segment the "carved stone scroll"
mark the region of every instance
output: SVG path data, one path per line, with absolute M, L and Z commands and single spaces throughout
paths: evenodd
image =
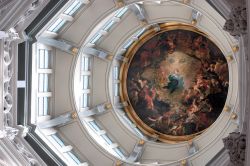
M 228 151 L 230 158 L 230 166 L 244 166 L 245 158 L 246 140 L 246 135 L 238 132 L 232 132 L 234 133 L 230 133 L 228 137 L 224 138 L 223 141 L 225 147 Z

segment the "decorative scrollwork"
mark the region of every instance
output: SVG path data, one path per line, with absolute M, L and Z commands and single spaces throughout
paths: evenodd
M 228 137 L 224 138 L 223 141 L 225 147 L 228 151 L 230 158 L 231 165 L 238 166 L 244 166 L 245 158 L 246 140 L 246 135 L 242 134 L 241 134 L 238 132 L 232 132 L 234 133 L 230 133 Z
M 27 19 L 32 15 L 39 5 L 43 3 L 43 0 L 34 0 L 30 5 L 29 7 L 24 13 L 18 20 L 15 24 L 14 26 L 15 28 L 18 24 L 22 24 L 25 20 L 29 20 Z
M 247 33 L 247 15 L 245 2 L 239 1 L 239 3 L 234 7 L 232 7 L 231 12 L 229 16 L 230 17 L 226 22 L 223 28 L 224 30 L 228 32 L 233 36 L 239 36 Z
M 7 32 L 8 33 L 8 37 L 3 39 L 3 56 L 1 56 L 3 64 L 3 69 L 2 73 L 3 81 L 2 85 L 3 93 L 3 103 L 4 111 L 3 109 L 4 121 L 4 129 L 0 131 L 0 138 L 8 138 L 12 144 L 16 147 L 16 149 L 23 158 L 27 161 L 28 165 L 40 165 L 32 153 L 31 154 L 22 141 L 19 133 L 20 131 L 16 126 L 13 119 L 15 113 L 13 109 L 13 94 L 11 86 L 14 80 L 12 79 L 14 72 L 14 67 L 12 63 L 13 61 L 14 54 L 13 50 L 15 43 L 14 41 L 19 38 L 18 34 L 13 27 Z M 35 1 L 33 1 L 37 3 L 33 4 L 33 8 L 38 3 Z M 0 165 L 5 165 L 3 164 L 2 164 L 0 159 Z
M 21 140 L 17 137 L 14 138 L 12 142 L 17 149 L 20 154 L 27 160 L 29 164 L 33 166 L 34 165 L 39 165 L 37 160 L 35 159 L 34 158 L 32 154 L 27 150 Z

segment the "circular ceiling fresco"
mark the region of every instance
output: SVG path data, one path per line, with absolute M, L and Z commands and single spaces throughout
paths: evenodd
M 229 76 L 227 61 L 220 50 L 206 35 L 190 26 L 179 25 L 177 26 L 161 26 L 161 31 L 157 32 L 150 30 L 143 34 L 138 42 L 132 45 L 126 55 L 130 60 L 128 64 L 124 64 L 122 69 L 123 81 L 122 88 L 123 100 L 129 101 L 130 105 L 126 110 L 131 118 L 143 132 L 149 135 L 158 135 L 162 140 L 179 141 L 183 141 L 188 140 L 199 134 L 210 126 L 219 116 L 224 106 L 227 97 Z

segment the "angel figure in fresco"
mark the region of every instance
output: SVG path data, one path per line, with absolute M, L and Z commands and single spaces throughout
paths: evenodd
M 167 86 L 162 87 L 164 88 L 167 89 L 171 92 L 169 93 L 173 93 L 175 90 L 183 88 L 184 84 L 183 77 L 182 78 L 179 74 L 179 71 L 177 70 L 176 69 L 174 74 L 169 74 L 168 78 L 168 82 Z

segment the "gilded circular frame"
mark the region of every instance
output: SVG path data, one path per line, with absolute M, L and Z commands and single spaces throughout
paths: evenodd
M 150 137 L 156 138 L 160 141 L 170 143 L 177 143 L 183 141 L 188 141 L 199 135 L 209 128 L 210 126 L 207 128 L 201 131 L 194 134 L 180 136 L 176 136 L 164 134 L 150 127 L 142 121 L 136 113 L 133 107 L 129 98 L 127 86 L 127 77 L 129 68 L 134 56 L 140 47 L 153 37 L 159 34 L 167 31 L 176 30 L 185 30 L 194 32 L 203 36 L 209 39 L 213 43 L 221 50 L 217 44 L 206 34 L 201 31 L 197 28 L 193 26 L 188 24 L 178 23 L 161 23 L 163 24 L 159 24 L 161 29 L 161 30 L 157 32 L 152 28 L 153 29 L 148 29 L 139 39 L 131 45 L 124 56 L 129 59 L 127 63 L 122 63 L 120 73 L 120 78 L 121 82 L 120 87 L 121 100 L 124 101 L 128 101 L 128 106 L 124 108 L 126 112 L 131 120 L 135 123 L 137 127 L 147 135 Z

